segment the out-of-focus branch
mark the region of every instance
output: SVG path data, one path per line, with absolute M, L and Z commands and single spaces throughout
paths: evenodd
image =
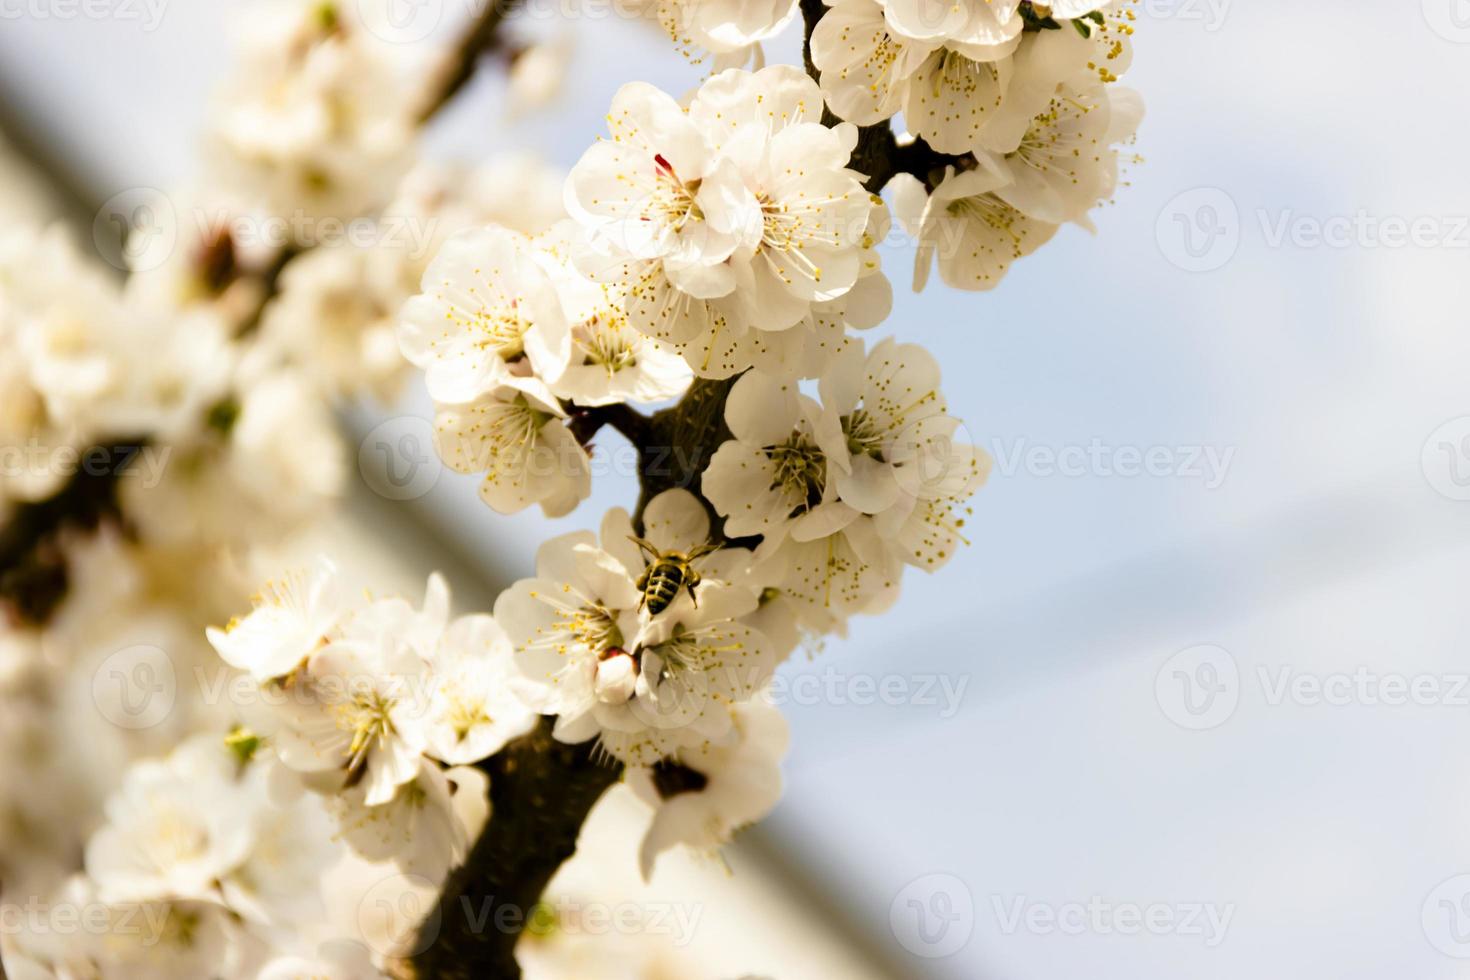
M 972 154 L 947 154 L 934 150 L 921 137 L 900 144 L 888 120 L 873 125 L 858 127 L 859 138 L 849 166 L 868 177 L 865 185 L 870 192 L 877 193 L 898 173 L 912 174 L 932 189 L 946 167 L 953 166 L 959 169 L 968 169 L 976 164 Z M 806 70 L 813 80 L 820 81 L 820 72 L 812 61 L 811 38 L 817 23 L 828 9 L 822 0 L 801 0 L 800 4 L 804 25 L 803 57 Z M 824 105 L 823 122 L 830 126 L 843 121 Z
M 500 31 L 508 17 L 520 4 L 521 0 L 481 0 L 486 6 L 466 31 L 455 49 L 447 53 L 429 90 L 429 97 L 419 112 L 418 119 L 421 124 L 429 121 L 458 94 L 474 75 L 480 58 L 503 46 L 504 38 Z

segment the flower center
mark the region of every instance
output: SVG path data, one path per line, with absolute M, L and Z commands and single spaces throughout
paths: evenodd
M 574 331 L 574 341 L 583 353 L 583 366 L 601 366 L 610 378 L 620 371 L 637 366 L 637 353 L 634 347 L 634 339 L 627 325 L 626 317 L 619 312 L 595 315 Z
M 826 465 L 825 455 L 801 433 L 794 433 L 786 442 L 766 448 L 765 453 L 773 465 L 772 489 L 779 490 L 785 498 L 793 503 L 793 514 L 804 512 L 820 503 L 825 489 Z

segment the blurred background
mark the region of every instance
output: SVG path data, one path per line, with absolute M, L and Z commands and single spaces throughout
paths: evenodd
M 785 801 L 729 855 L 732 873 L 708 864 L 667 865 L 648 891 L 703 904 L 697 938 L 707 976 L 997 978 L 1470 977 L 1470 601 L 1470 182 L 1470 115 L 1455 108 L 1470 88 L 1470 5 L 1463 0 L 1249 4 L 1226 0 L 1142 0 L 1129 84 L 1149 106 L 1127 182 L 1090 234 L 1070 227 L 988 294 L 906 290 L 912 256 L 898 247 L 884 254 L 898 297 L 887 331 L 925 343 L 944 364 L 950 407 L 996 464 L 974 506 L 972 545 L 933 579 L 911 574 L 898 607 L 784 667 L 775 693 L 794 728 Z M 227 5 L 155 0 L 130 16 L 87 17 L 63 2 L 0 5 L 0 124 L 15 155 L 0 171 L 9 191 L 75 221 L 85 242 L 99 208 L 117 193 L 188 185 L 212 86 L 228 64 Z M 427 443 L 429 405 L 416 382 L 401 405 L 355 405 L 344 419 L 361 451 L 357 485 L 331 541 L 414 594 L 427 568 L 449 569 L 460 609 L 487 608 L 498 587 L 529 572 L 537 543 L 636 499 L 636 481 L 603 436 L 610 469 L 571 518 L 498 517 L 476 500 L 476 480 L 440 470 Z M 551 17 L 547 5 L 517 24 L 519 34 L 575 44 L 558 101 L 546 112 L 509 117 L 502 73 L 484 73 L 429 134 L 431 156 L 472 159 L 515 148 L 568 168 L 599 132 L 611 92 L 634 77 L 680 93 L 703 77 L 648 25 L 613 16 Z M 569 872 L 608 889 L 635 889 L 631 855 Z M 466 13 L 466 0 L 424 0 L 439 37 Z M 412 494 L 386 493 L 382 466 L 415 462 Z M 610 804 L 598 829 L 614 834 L 627 817 Z M 796 59 L 796 30 L 769 60 Z

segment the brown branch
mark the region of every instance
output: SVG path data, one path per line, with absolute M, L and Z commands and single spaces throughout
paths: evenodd
M 593 806 L 621 776 L 622 766 L 611 759 L 597 759 L 593 742 L 573 746 L 557 742 L 552 735 L 553 720 L 545 717 L 536 729 L 478 765 L 490 779 L 491 821 L 460 868 L 452 874 L 440 897 L 436 913 L 426 920 L 417 945 L 426 948 L 409 962 L 399 964 L 397 974 L 426 980 L 517 980 L 521 975 L 514 953 L 519 937 L 532 918 L 550 879 L 574 852 L 579 832 Z
M 515 946 L 553 874 L 575 851 L 577 836 L 592 806 L 620 776 L 621 766 L 597 759 L 593 742 L 568 747 L 551 737 L 552 719 L 544 719 L 538 729 L 479 765 L 490 777 L 492 818 L 462 867 L 454 873 L 441 895 L 436 915 L 429 917 L 419 938 L 426 950 L 399 968 L 398 973 L 421 980 L 518 980 L 520 973 L 514 957 Z M 675 486 L 698 490 L 700 474 L 714 450 L 730 436 L 724 421 L 724 405 L 736 378 L 717 381 L 697 379 L 679 404 L 648 418 L 622 405 L 583 413 L 592 432 L 601 424 L 612 424 L 629 437 L 640 452 L 641 495 L 634 523 L 642 531 L 641 511 L 655 494 Z
M 493 52 L 503 45 L 504 39 L 500 32 L 505 20 L 520 4 L 523 0 L 481 0 L 486 4 L 485 8 L 461 38 L 460 42 L 444 61 L 438 78 L 425 104 L 418 114 L 420 124 L 428 122 L 461 91 L 474 75 L 479 61 L 485 55 Z

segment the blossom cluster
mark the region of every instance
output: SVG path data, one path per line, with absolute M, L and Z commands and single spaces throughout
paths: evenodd
M 239 73 L 219 94 L 207 132 L 208 180 L 172 198 L 171 255 L 128 251 L 132 275 L 119 286 L 56 231 L 15 219 L 0 234 L 0 443 L 41 447 L 45 465 L 0 468 L 0 525 L 77 496 L 93 510 L 47 533 L 31 556 L 66 599 L 41 615 L 4 595 L 11 620 L 0 630 L 0 819 L 18 831 L 0 844 L 6 890 L 102 910 L 102 925 L 83 943 L 39 931 L 0 937 L 7 973 L 30 977 L 379 978 L 412 950 L 419 923 L 479 836 L 494 832 L 486 761 L 535 729 L 594 751 L 652 811 L 638 853 L 644 875 L 676 844 L 712 853 L 777 805 L 789 729 L 766 695 L 785 660 L 895 603 L 906 570 L 939 571 L 966 541 L 969 504 L 991 465 L 949 410 L 934 355 L 902 337 L 865 338 L 895 307 L 879 247 L 905 237 L 915 247 L 915 289 L 936 262 L 947 285 L 987 290 L 1066 223 L 1082 224 L 1113 192 L 1142 107 L 1117 81 L 1131 58 L 1127 0 L 956 0 L 834 0 L 808 25 L 813 72 L 765 63 L 762 47 L 799 18 L 796 2 L 634 1 L 715 72 L 682 100 L 636 81 L 613 96 L 607 133 L 562 177 L 519 156 L 476 166 L 418 160 L 418 132 L 442 66 L 415 65 L 350 3 L 271 0 L 252 9 Z M 645 474 L 645 501 L 541 545 L 532 576 L 506 587 L 489 611 L 451 618 L 445 580 L 431 576 L 423 601 L 356 595 L 330 560 L 277 578 L 246 604 L 241 586 L 317 524 L 346 475 L 330 407 L 363 394 L 391 400 L 415 367 L 433 403 L 437 452 L 451 469 L 480 479 L 480 498 L 495 511 L 568 515 L 591 494 L 593 436 L 612 423 L 649 459 L 683 451 L 694 472 Z M 166 715 L 134 728 L 125 694 L 97 685 L 108 662 L 134 680 L 222 667 L 238 697 L 206 704 L 185 684 Z M 543 102 L 566 57 L 560 48 L 520 59 L 521 86 Z M 101 479 L 54 462 L 100 448 L 126 453 Z M 323 241 L 323 221 L 367 221 L 368 240 Z M 675 425 L 693 402 L 719 410 L 691 437 Z M 243 232 L 269 222 L 296 230 L 264 246 Z M 869 174 L 877 132 L 901 159 Z M 11 792 L 46 774 L 53 793 Z M 149 450 L 164 463 L 143 479 Z
M 1045 5 L 1010 0 L 937 6 L 917 0 L 834 0 L 812 34 L 812 57 L 829 103 L 842 118 L 867 126 L 901 114 L 914 134 L 940 153 L 972 155 L 973 168 L 947 168 L 931 191 L 918 176 L 900 173 L 893 185 L 894 208 L 918 244 L 914 288 L 922 288 L 935 258 L 945 283 L 965 290 L 994 288 L 1014 260 L 1034 252 L 1068 221 L 1090 226 L 1088 212 L 1111 196 L 1118 182 L 1119 145 L 1131 140 L 1143 114 L 1137 94 L 1115 84 L 1131 62 L 1132 14 L 1119 0 L 1071 0 Z

